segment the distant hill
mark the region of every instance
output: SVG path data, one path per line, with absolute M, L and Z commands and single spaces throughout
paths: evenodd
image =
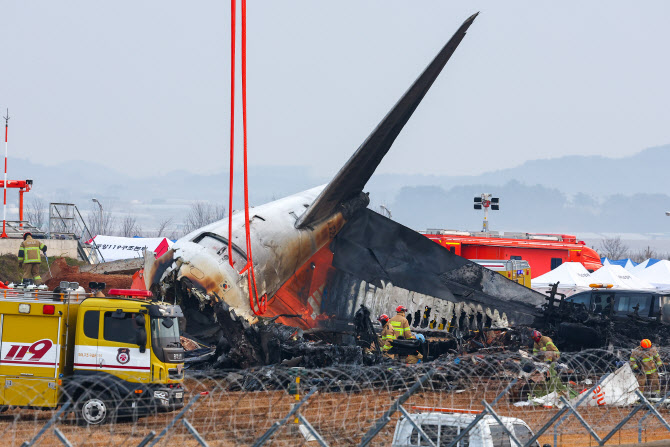
M 386 206 L 391 209 L 393 219 L 416 230 L 424 230 L 429 228 L 473 230 L 482 230 L 483 211 L 473 210 L 473 198 L 484 191 L 493 192 L 501 198 L 500 211 L 489 211 L 490 230 L 506 231 L 569 233 L 589 232 L 598 233 L 633 233 L 670 232 L 670 218 L 664 215 L 665 208 L 670 209 L 670 196 L 659 194 L 610 195 L 597 200 L 585 194 L 577 194 L 569 196 L 558 190 L 540 185 L 528 186 L 516 181 L 511 181 L 501 186 L 483 185 L 458 186 L 447 190 L 437 186 L 403 187 L 394 202 Z
M 482 213 L 472 209 L 472 197 L 490 191 L 501 198 L 501 211 L 491 213 L 491 228 L 510 231 L 578 232 L 669 232 L 670 218 L 663 213 L 670 208 L 670 177 L 667 172 L 670 161 L 670 144 L 644 150 L 629 157 L 571 156 L 526 162 L 515 168 L 493 171 L 477 176 L 435 176 L 392 174 L 375 174 L 368 184 L 373 208 L 383 204 L 391 209 L 394 219 L 415 229 L 437 228 L 476 229 L 481 227 Z M 170 216 L 177 222 L 182 221 L 191 203 L 198 200 L 227 204 L 228 172 L 200 176 L 180 169 L 180 163 L 175 163 L 176 171 L 159 173 L 146 166 L 129 165 L 128 172 L 115 171 L 103 165 L 89 162 L 69 162 L 54 166 L 46 166 L 26 160 L 10 158 L 9 177 L 13 179 L 33 178 L 35 185 L 27 200 L 38 196 L 46 202 L 69 202 L 77 204 L 84 212 L 92 208 L 91 198 L 98 198 L 106 208 L 122 215 L 126 213 L 135 215 L 145 228 L 154 228 L 161 219 Z M 311 175 L 306 168 L 299 166 L 251 166 L 250 171 L 250 202 L 256 205 L 325 183 L 328 179 Z M 235 208 L 241 207 L 242 188 L 236 182 Z M 10 191 L 9 200 L 16 206 L 17 196 Z M 236 178 L 241 181 L 241 173 L 236 173 Z
M 610 158 L 599 156 L 568 156 L 550 159 L 543 159 L 528 161 L 514 168 L 490 171 L 476 176 L 436 176 L 384 174 L 374 176 L 369 184 L 371 189 L 378 189 L 391 192 L 397 191 L 404 186 L 418 186 L 435 185 L 447 189 L 457 186 L 468 185 L 503 185 L 511 181 L 517 181 L 526 185 L 540 184 L 547 187 L 557 189 L 567 194 L 585 193 L 589 195 L 600 196 L 616 194 L 654 193 L 670 193 L 670 178 L 667 167 L 670 166 L 670 144 L 646 149 L 631 156 L 620 158 Z M 462 163 L 468 161 L 459 159 L 454 163 Z

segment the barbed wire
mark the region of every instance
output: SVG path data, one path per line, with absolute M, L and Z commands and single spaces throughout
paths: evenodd
M 563 354 L 553 367 L 531 359 L 529 355 L 519 352 L 478 353 L 444 357 L 438 361 L 408 366 L 389 361 L 375 366 L 346 365 L 319 369 L 291 368 L 272 366 L 240 371 L 192 371 L 183 382 L 187 410 L 164 411 L 158 400 L 150 409 L 151 415 L 118 414 L 103 425 L 88 425 L 82 417 L 82 399 L 91 388 L 70 392 L 70 408 L 58 414 L 59 409 L 45 410 L 3 407 L 0 416 L 0 435 L 5 445 L 19 445 L 36 437 L 50 421 L 55 419 L 33 445 L 63 445 L 54 431 L 55 427 L 71 445 L 138 445 L 153 431 L 158 445 L 201 445 L 187 425 L 209 446 L 233 446 L 252 445 L 275 424 L 287 416 L 295 404 L 310 395 L 298 413 L 330 446 L 357 446 L 399 398 L 422 379 L 422 385 L 402 405 L 409 413 L 424 411 L 412 407 L 444 408 L 476 412 L 484 409 L 483 400 L 490 403 L 508 388 L 495 406 L 497 415 L 522 419 L 534 431 L 538 430 L 563 407 L 558 400 L 541 401 L 553 392 L 574 403 L 581 393 L 592 394 L 578 410 L 581 416 L 602 439 L 635 408 L 637 398 L 620 400 L 606 405 L 590 405 L 600 397 L 590 390 L 606 376 L 625 369 L 631 349 L 607 349 Z M 644 440 L 670 439 L 670 433 L 658 418 L 645 416 L 638 431 L 638 425 L 647 408 L 633 416 L 607 443 L 637 442 L 639 435 Z M 554 444 L 554 429 L 557 445 L 582 445 L 597 444 L 571 412 L 564 421 L 555 424 L 539 438 L 540 444 Z M 293 416 L 269 438 L 265 445 L 312 445 L 304 423 L 296 423 Z M 11 392 L 16 403 L 22 394 L 24 406 L 39 406 L 45 392 L 18 380 L 4 390 L 6 402 Z M 370 445 L 391 445 L 400 413 L 396 413 L 371 441 Z M 118 391 L 98 383 L 94 395 L 110 396 L 110 412 L 132 396 L 119 396 Z M 661 396 L 670 392 L 665 375 L 661 373 Z M 670 362 L 670 349 L 658 349 L 663 361 Z M 659 406 L 659 414 L 666 419 L 670 419 L 667 408 Z

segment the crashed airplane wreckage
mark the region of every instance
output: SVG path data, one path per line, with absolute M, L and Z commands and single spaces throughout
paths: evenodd
M 464 37 L 477 14 L 466 20 L 423 72 L 329 183 L 285 198 L 250 209 L 250 229 L 257 294 L 267 297 L 267 306 L 260 318 L 250 302 L 248 271 L 240 272 L 247 262 L 244 212 L 233 213 L 230 251 L 228 237 L 228 222 L 220 221 L 201 228 L 178 240 L 168 252 L 158 259 L 148 254 L 144 275 L 147 288 L 167 301 L 181 303 L 186 316 L 186 332 L 209 342 L 218 343 L 219 349 L 229 353 L 232 364 L 244 367 L 278 360 L 276 340 L 294 336 L 296 330 L 351 333 L 354 314 L 362 303 L 376 314 L 387 313 L 399 303 L 409 308 L 412 327 L 447 332 L 454 329 L 529 323 L 542 312 L 538 308 L 545 300 L 544 296 L 450 252 L 421 235 L 367 209 L 369 198 L 362 190 L 388 150 Z M 269 317 L 286 326 L 267 324 Z

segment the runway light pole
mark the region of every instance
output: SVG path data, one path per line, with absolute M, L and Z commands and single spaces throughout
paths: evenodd
M 100 202 L 95 198 L 93 198 L 92 201 L 98 204 L 100 211 L 100 218 L 99 216 L 100 221 L 98 231 L 100 233 L 102 233 L 103 229 L 103 208 Z
M 489 231 L 488 218 L 488 214 L 489 208 L 492 210 L 499 210 L 499 198 L 491 196 L 493 195 L 489 193 L 484 193 L 477 197 L 474 198 L 474 208 L 479 210 L 483 208 L 485 216 L 484 217 L 482 233 L 483 232 L 485 233 Z

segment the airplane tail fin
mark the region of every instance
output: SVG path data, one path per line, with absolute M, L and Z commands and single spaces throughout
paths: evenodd
M 339 205 L 355 197 L 361 193 L 365 185 L 425 95 L 464 37 L 468 29 L 479 13 L 476 13 L 466 20 L 423 72 L 366 139 L 353 155 L 324 189 L 296 223 L 296 228 L 303 228 L 328 217 L 335 213 Z

